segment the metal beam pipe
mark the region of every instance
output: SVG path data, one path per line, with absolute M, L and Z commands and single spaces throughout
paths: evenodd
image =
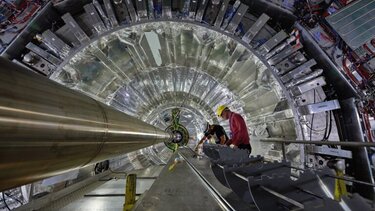
M 57 83 L 31 72 L 26 69 L 0 57 L 0 191 L 15 187 L 52 176 L 125 153 L 152 145 L 170 138 L 169 134 L 153 126 L 111 108 L 87 96 L 64 87 Z
M 294 140 L 290 140 L 272 139 L 262 139 L 259 141 L 266 142 L 270 142 L 284 144 L 289 143 L 298 144 L 309 145 L 307 144 L 322 145 L 340 146 L 353 147 L 375 147 L 375 143 L 365 142 L 348 142 L 330 141 L 312 141 Z

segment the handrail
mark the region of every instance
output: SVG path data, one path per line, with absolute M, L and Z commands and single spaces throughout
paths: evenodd
M 320 145 L 330 145 L 337 146 L 356 147 L 375 147 L 375 143 L 369 142 L 354 142 L 350 141 L 346 142 L 342 141 L 312 141 L 294 140 L 274 139 L 260 139 L 260 141 L 265 142 L 271 142 L 285 144 L 291 143 L 296 144 L 300 144 L 307 145 L 311 144 Z

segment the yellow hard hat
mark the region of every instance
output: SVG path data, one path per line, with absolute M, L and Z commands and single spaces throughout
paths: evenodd
M 228 107 L 224 105 L 220 105 L 217 109 L 217 111 L 216 112 L 219 117 L 220 117 L 223 111 L 228 108 Z

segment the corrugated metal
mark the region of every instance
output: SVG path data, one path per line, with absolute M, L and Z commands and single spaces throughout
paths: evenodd
M 347 44 L 354 50 L 358 48 L 365 43 L 374 38 L 375 32 L 375 0 L 358 0 L 340 11 L 326 18 L 328 22 L 338 33 Z

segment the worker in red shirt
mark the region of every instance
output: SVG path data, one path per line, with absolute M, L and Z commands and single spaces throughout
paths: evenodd
M 247 149 L 251 154 L 251 149 L 250 140 L 248 132 L 248 129 L 245 122 L 243 118 L 240 114 L 231 111 L 228 107 L 224 105 L 220 105 L 217 110 L 217 115 L 225 120 L 229 120 L 229 124 L 231 133 L 231 138 L 226 144 L 231 147 L 234 148 Z

